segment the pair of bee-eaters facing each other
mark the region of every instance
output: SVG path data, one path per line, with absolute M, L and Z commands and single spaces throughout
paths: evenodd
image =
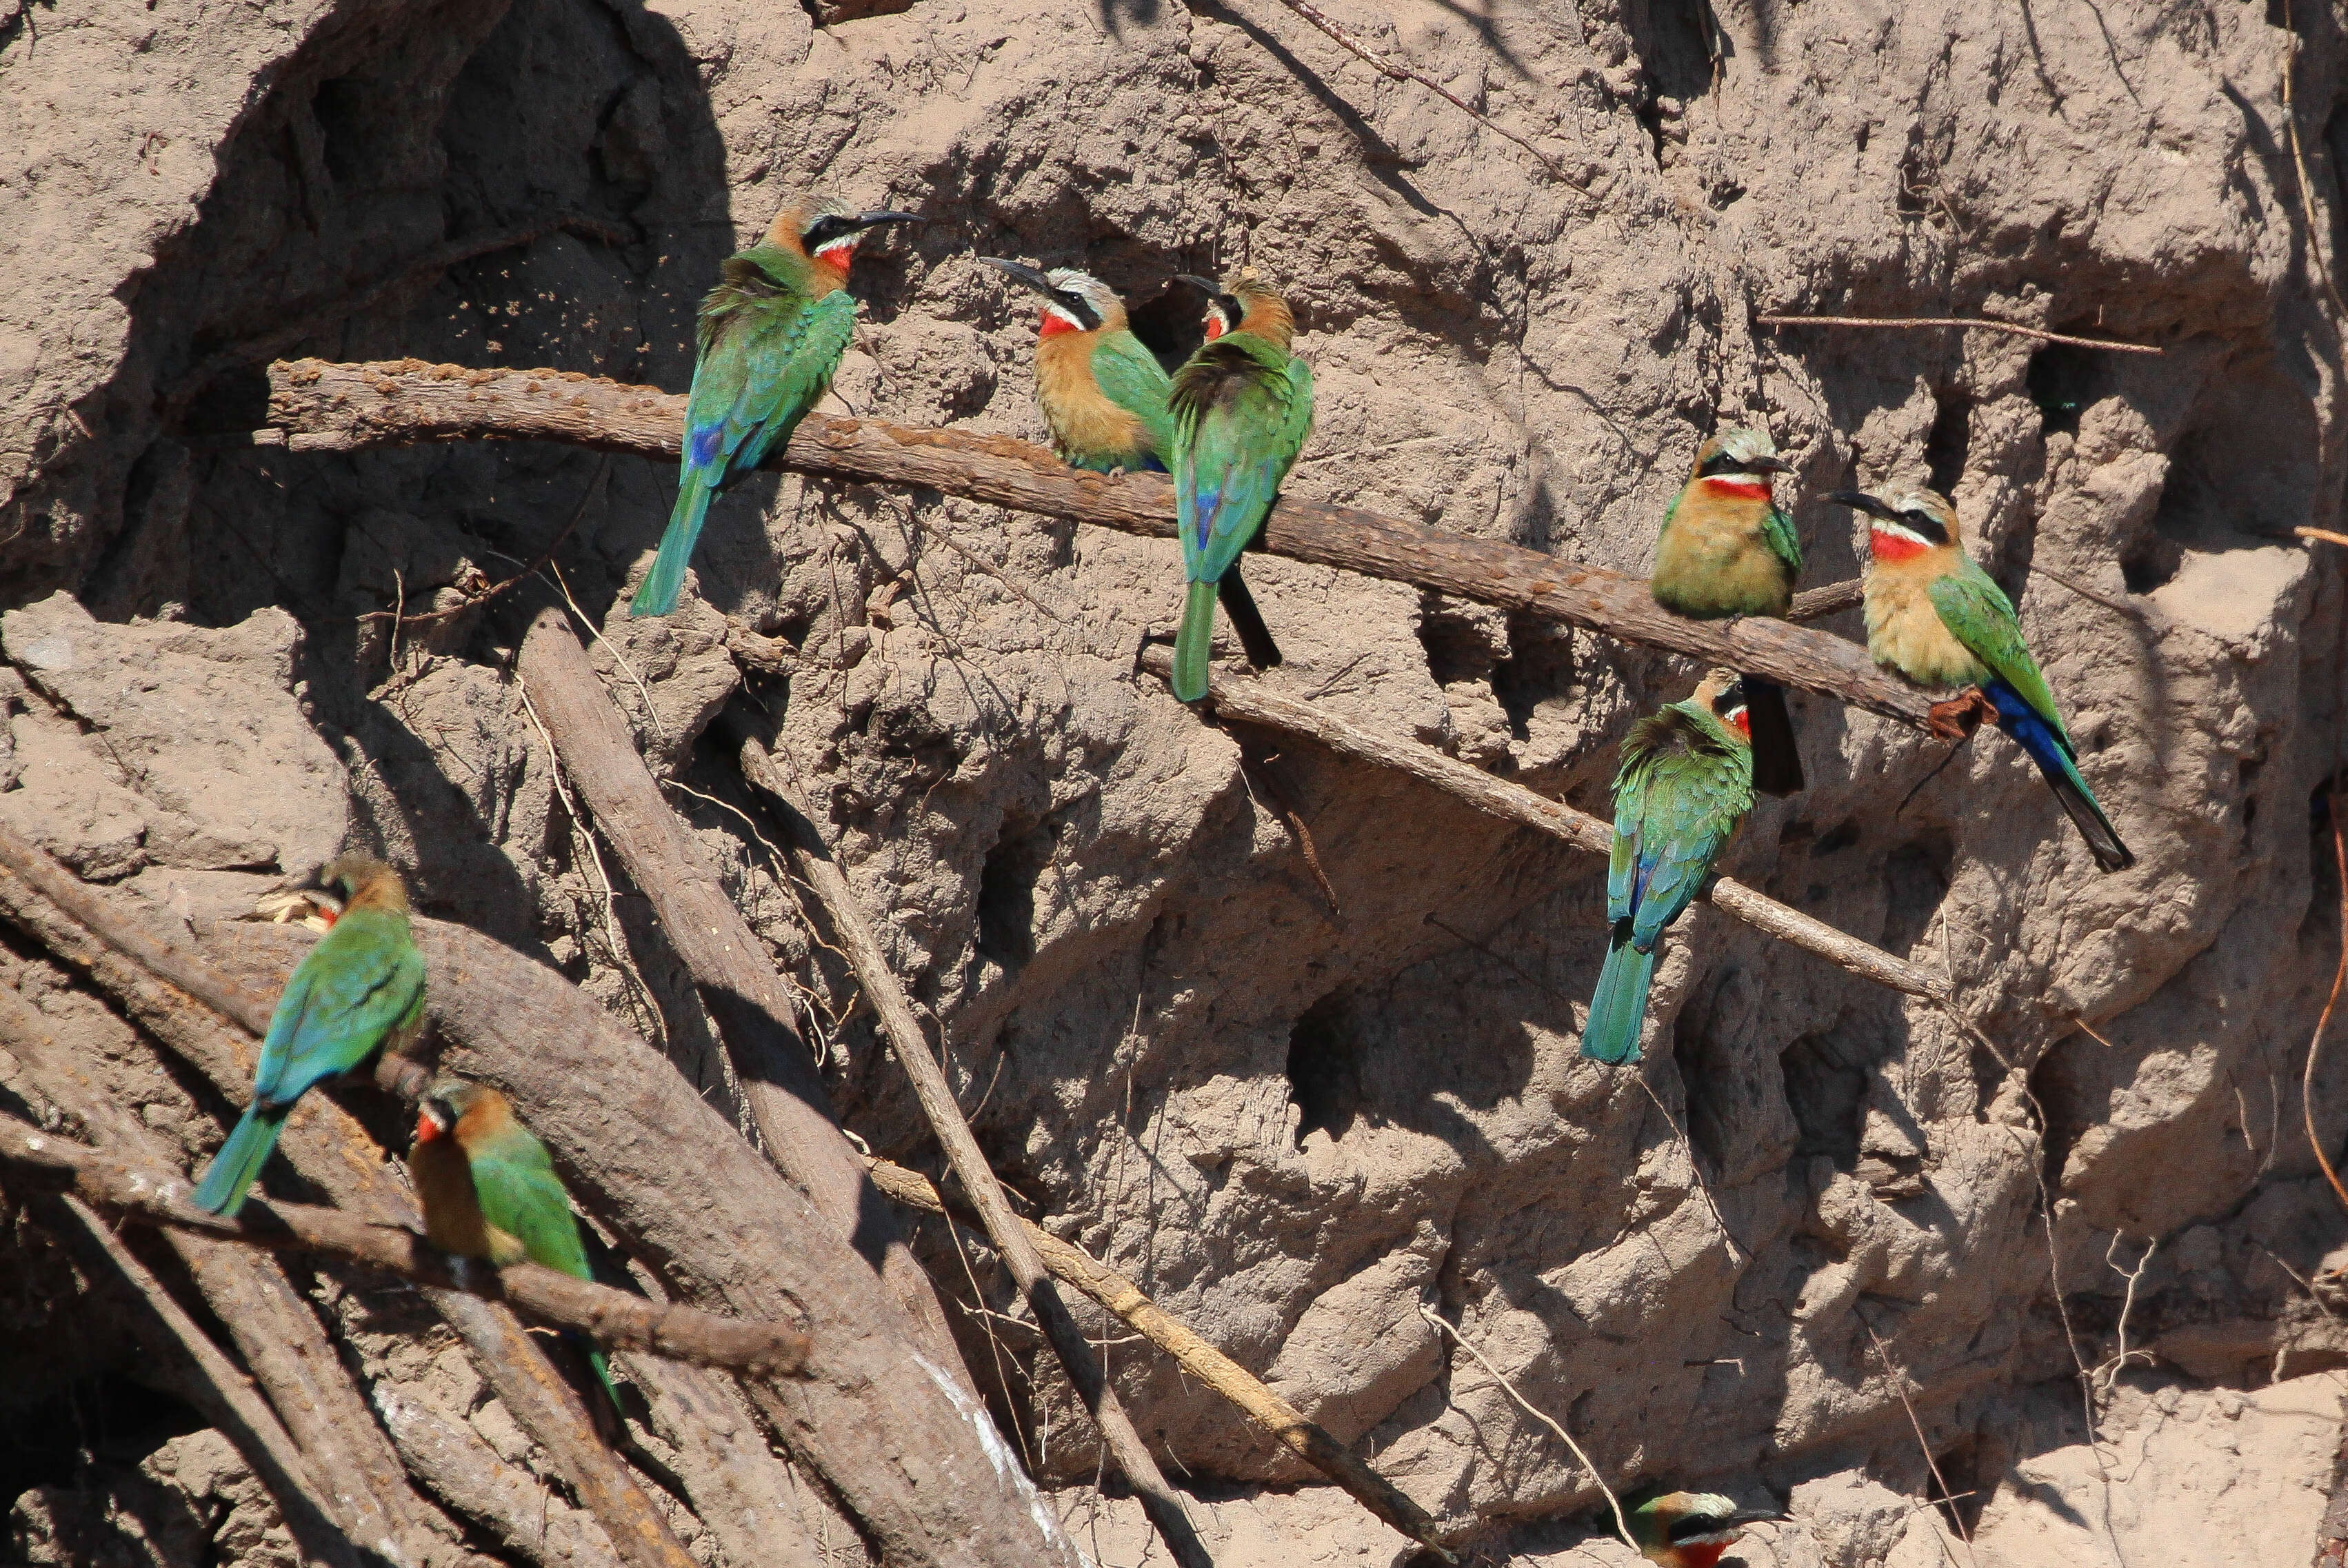
M 1130 329 L 1119 296 L 1089 273 L 982 258 L 1043 297 L 1035 382 L 1056 453 L 1069 465 L 1101 471 L 1160 469 L 1172 474 L 1188 587 L 1176 643 L 1173 690 L 1186 703 L 1206 696 L 1214 605 L 1220 596 L 1252 663 L 1277 665 L 1280 652 L 1247 592 L 1236 558 L 1256 536 L 1312 425 L 1311 370 L 1290 354 L 1293 320 L 1284 300 L 1249 267 L 1220 282 L 1182 275 L 1206 296 L 1202 346 L 1171 374 Z M 831 201 L 787 207 L 757 246 L 728 259 L 700 311 L 695 370 L 688 401 L 679 495 L 653 565 L 631 602 L 631 614 L 657 616 L 673 610 L 711 497 L 729 482 L 757 469 L 824 394 L 850 340 L 856 305 L 844 287 L 858 242 L 875 227 L 921 220 L 894 211 L 851 212 Z
M 1695 895 L 1752 803 L 1755 789 L 1782 795 L 1802 788 L 1802 772 L 1781 690 L 1758 677 L 1716 669 L 1685 699 L 1637 722 L 1625 741 L 1613 788 L 1616 817 L 1608 886 L 1609 949 L 1582 1037 L 1583 1054 L 1612 1064 L 1635 1059 L 1659 937 Z M 1929 689 L 1965 688 L 1930 710 L 1933 733 L 1956 740 L 1970 733 L 1968 721 L 1989 717 L 2034 761 L 2104 872 L 2127 869 L 2134 859 L 2093 797 L 2046 681 L 2026 646 L 2012 601 L 1963 550 L 1958 518 L 1949 500 L 1930 489 L 1895 489 L 1880 493 L 1838 491 L 1827 498 L 1869 518 L 1863 612 L 1872 659 Z M 1774 497 L 1774 477 L 1791 470 L 1764 432 L 1735 427 L 1702 443 L 1690 478 L 1664 513 L 1651 591 L 1664 608 L 1697 618 L 1787 615 L 1802 560 L 1797 533 Z
M 199 1208 L 231 1217 L 238 1212 L 299 1099 L 317 1083 L 357 1070 L 382 1053 L 403 1054 L 417 1042 L 425 1016 L 426 969 L 410 928 L 407 893 L 396 871 L 368 857 L 349 854 L 321 867 L 304 889 L 329 924 L 326 933 L 297 965 L 273 1011 L 261 1050 L 252 1100 L 200 1180 L 191 1198 Z M 432 1245 L 501 1267 L 527 1260 L 584 1279 L 593 1278 L 575 1215 L 544 1145 L 516 1120 L 507 1099 L 494 1089 L 452 1077 L 433 1081 L 421 1101 L 408 1167 Z M 617 1400 L 602 1353 L 582 1346 L 598 1378 Z
M 407 893 L 396 871 L 367 857 L 352 855 L 332 861 L 314 875 L 306 889 L 330 927 L 292 975 L 264 1037 L 252 1101 L 200 1181 L 191 1200 L 204 1210 L 233 1217 L 273 1150 L 283 1125 L 304 1094 L 322 1081 L 356 1070 L 382 1052 L 402 1053 L 414 1045 L 424 1022 L 426 968 L 410 930 Z M 444 1076 L 422 1098 L 408 1167 L 432 1245 L 500 1267 L 528 1260 L 584 1280 L 593 1278 L 576 1216 L 545 1146 L 516 1120 L 510 1103 L 494 1088 Z M 1741 1509 L 1726 1497 L 1650 1488 L 1624 1499 L 1632 1532 L 1645 1556 L 1666 1568 L 1711 1568 L 1748 1522 L 1778 1517 L 1771 1511 Z M 619 1398 L 602 1352 L 582 1346 L 595 1375 L 616 1406 Z

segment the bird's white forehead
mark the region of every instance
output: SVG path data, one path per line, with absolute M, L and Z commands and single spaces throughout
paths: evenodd
M 1060 268 L 1046 273 L 1047 279 L 1055 289 L 1077 294 L 1097 311 L 1105 311 L 1117 303 L 1115 293 L 1095 276 L 1076 269 Z
M 1749 459 L 1777 456 L 1774 441 L 1766 433 L 1754 428 L 1738 427 L 1724 431 L 1719 436 L 1720 447 L 1740 459 Z

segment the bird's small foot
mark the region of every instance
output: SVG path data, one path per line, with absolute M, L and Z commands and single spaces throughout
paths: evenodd
M 1933 704 L 1928 711 L 1926 728 L 1936 738 L 1954 741 L 1967 740 L 1982 722 L 1997 720 L 1997 708 L 1986 695 L 1978 686 L 1970 688 L 1958 697 Z

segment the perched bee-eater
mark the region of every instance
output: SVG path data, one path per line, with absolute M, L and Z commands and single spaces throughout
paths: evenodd
M 1774 500 L 1773 476 L 1791 471 L 1764 431 L 1733 427 L 1707 438 L 1697 450 L 1692 475 L 1664 513 L 1650 590 L 1659 603 L 1679 614 L 1706 619 L 1750 615 L 1781 618 L 1787 614 L 1803 559 L 1794 523 Z M 1754 781 L 1760 791 L 1781 796 L 1799 791 L 1805 783 L 1802 768 L 1782 689 L 1772 681 L 1748 675 L 1744 678 L 1751 726 Z
M 1635 1060 L 1658 944 L 1664 930 L 1687 907 L 1754 801 L 1747 703 L 1741 679 L 1731 670 L 1710 671 L 1690 697 L 1639 720 L 1628 734 L 1613 786 L 1615 819 L 1608 882 L 1609 948 L 1582 1037 L 1581 1055 L 1613 1065 Z
M 652 567 L 630 603 L 632 615 L 664 615 L 673 611 L 682 592 L 684 575 L 712 498 L 734 480 L 756 469 L 826 392 L 851 336 L 856 306 L 844 286 L 856 247 L 879 224 L 922 222 L 915 214 L 888 211 L 856 213 L 826 198 L 789 205 L 775 218 L 761 243 L 722 263 L 721 280 L 699 306 L 696 363 L 687 407 L 679 493 Z
M 1006 259 L 982 256 L 981 260 L 1043 295 L 1045 303 L 1039 325 L 1035 366 L 1036 400 L 1049 428 L 1055 454 L 1072 466 L 1101 472 L 1165 470 L 1174 439 L 1174 422 L 1169 401 L 1174 382 L 1157 357 L 1128 327 L 1123 301 L 1100 280 L 1071 268 L 1043 272 Z M 1234 564 L 1219 581 L 1219 594 L 1251 663 L 1263 668 L 1280 664 L 1281 655 Z
M 1637 1501 L 1629 1513 L 1629 1525 L 1644 1558 L 1667 1568 L 1713 1568 L 1724 1553 L 1742 1537 L 1744 1524 L 1782 1517 L 1773 1511 L 1740 1509 L 1732 1499 L 1717 1494 L 1669 1491 Z
M 421 1100 L 407 1167 L 424 1212 L 427 1240 L 439 1249 L 504 1267 L 527 1260 L 589 1282 L 594 1278 L 571 1202 L 543 1143 L 516 1120 L 509 1100 L 494 1088 L 451 1077 L 434 1081 Z M 582 1343 L 587 1358 L 616 1405 L 619 1400 L 602 1352 Z
M 1184 280 L 1210 291 L 1203 344 L 1174 376 L 1169 403 L 1174 421 L 1172 469 L 1188 588 L 1175 649 L 1173 691 L 1179 701 L 1193 702 L 1206 696 L 1217 583 L 1237 570 L 1238 556 L 1256 536 L 1313 422 L 1313 384 L 1310 367 L 1289 353 L 1294 326 L 1289 305 L 1248 266 L 1220 284 L 1187 276 Z
M 296 967 L 277 1004 L 262 1046 L 252 1101 L 208 1167 L 191 1199 L 199 1208 L 233 1217 L 273 1148 L 283 1122 L 302 1096 L 318 1082 L 355 1069 L 385 1047 L 397 1053 L 412 1044 L 424 1021 L 425 965 L 410 934 L 407 898 L 399 876 L 386 865 L 363 855 L 345 855 L 321 868 L 307 885 L 311 897 L 331 917 L 331 927 Z
M 1962 696 L 1932 705 L 1931 728 L 1945 738 L 1962 739 L 1978 718 L 1991 718 L 2031 757 L 2086 842 L 2098 866 L 2107 872 L 2129 868 L 2135 861 L 2076 768 L 2076 753 L 2046 682 L 2024 643 L 2016 613 L 2005 593 L 1963 550 L 1958 516 L 1948 499 L 1931 490 L 1914 489 L 1875 494 L 1838 491 L 1827 499 L 1869 516 L 1869 563 L 1864 576 L 1864 614 L 1873 660 L 1927 687 L 1967 686 Z

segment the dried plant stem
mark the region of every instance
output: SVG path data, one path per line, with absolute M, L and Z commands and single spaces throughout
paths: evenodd
M 1456 1562 L 1437 1522 L 1316 1423 L 1159 1305 L 1128 1279 L 1097 1261 L 1081 1248 L 1022 1220 L 1033 1245 L 1052 1273 L 1109 1310 L 1296 1454 L 1362 1501 L 1368 1510 L 1406 1536 L 1435 1550 L 1447 1562 Z M 870 1164 L 876 1182 L 891 1199 L 933 1214 L 955 1213 L 926 1176 L 877 1159 Z
M 2336 335 L 2348 333 L 2348 303 L 2344 303 L 2322 251 L 2322 240 L 2327 229 L 2320 223 L 2313 203 L 2312 186 L 2301 139 L 2293 94 L 2293 75 L 2300 41 L 2292 23 L 2289 0 L 2283 0 L 2282 15 L 2284 35 L 2280 95 L 2295 174 L 2301 211 L 2305 226 L 2310 260 L 2334 310 L 2333 329 Z
M 2292 531 L 2296 536 L 2312 541 L 2324 542 L 2348 547 L 2348 533 L 2310 526 L 2297 526 Z
M 1417 1307 L 1418 1315 L 1440 1334 L 1469 1355 L 1488 1375 L 1493 1378 L 1515 1404 L 1554 1433 L 1591 1474 L 1593 1481 L 1608 1500 L 1620 1538 L 1635 1553 L 1641 1551 L 1629 1528 L 1620 1498 L 1592 1460 L 1563 1425 L 1532 1404 L 1499 1369 L 1478 1349 L 1468 1342 L 1451 1324 L 1421 1301 Z
M 2302 1076 L 2302 1103 L 2303 1121 L 2310 1146 L 2328 1182 L 2344 1207 L 2348 1207 L 2348 1188 L 2343 1186 L 2317 1133 L 2312 1109 L 2312 1092 L 2324 1034 L 2348 980 L 2348 841 L 2343 841 L 2339 795 L 2336 787 L 2329 804 L 2337 876 L 2341 892 L 2341 954 L 2329 994 L 2312 1032 Z
M 1912 317 L 1883 318 L 1772 314 L 1756 316 L 1756 325 L 1777 326 L 1820 326 L 1844 328 L 1911 330 L 1946 328 L 1990 330 L 2046 342 L 2129 354 L 2161 356 L 2166 352 L 2160 346 L 2066 335 L 2020 324 L 1979 317 Z
M 1508 129 L 1426 76 L 1367 46 L 1305 0 L 1281 0 L 1281 4 L 1391 80 L 1413 82 L 1430 90 L 1494 132 L 1529 151 L 1554 177 L 1565 178 L 1564 169 L 1527 138 Z
M 1939 1467 L 1907 1387 L 1908 1378 L 1890 1359 L 1887 1346 L 1873 1326 L 1861 1319 L 1861 1326 L 1866 1330 L 1878 1360 L 1890 1382 L 1911 1427 L 1928 1470 L 1944 1500 L 1952 1500 L 1955 1495 Z M 1960 1537 L 1967 1544 L 1969 1556 L 1972 1550 L 1970 1534 L 1960 1520 L 1952 1515 Z
M 796 869 L 824 905 L 831 925 L 957 1179 L 1104 1439 L 1105 1447 L 1177 1561 L 1186 1568 L 1211 1568 L 1212 1562 L 1182 1502 L 1150 1455 L 1076 1319 L 1060 1295 L 1026 1228 L 1011 1209 L 870 924 L 794 785 L 778 774 L 756 739 L 745 736 L 739 751 L 746 777 L 776 804 L 786 823 Z

